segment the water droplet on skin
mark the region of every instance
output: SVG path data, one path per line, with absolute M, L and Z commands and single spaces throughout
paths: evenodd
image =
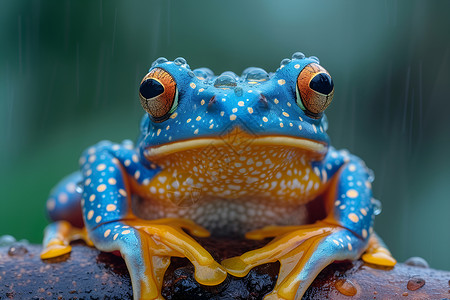
M 280 64 L 280 66 L 284 66 L 291 62 L 291 60 L 287 58 L 285 59 L 283 59 Z
M 22 256 L 28 253 L 28 250 L 24 244 L 20 243 L 15 243 L 9 248 L 8 253 L 9 256 Z
M 234 78 L 236 79 L 234 80 L 238 80 L 239 79 L 239 75 L 238 77 L 234 72 L 230 71 L 226 71 L 224 72 L 219 76 L 226 75 L 230 76 Z
M 223 74 L 216 78 L 216 79 L 214 82 L 214 87 L 225 88 L 235 87 L 237 84 L 236 80 L 235 78 L 231 76 L 226 74 Z
M 175 59 L 174 62 L 176 65 L 182 65 L 186 64 L 186 60 L 182 57 L 179 57 Z
M 409 257 L 405 262 L 406 265 L 418 267 L 425 268 L 429 268 L 429 265 L 425 259 L 420 257 Z
M 206 68 L 198 68 L 193 71 L 193 73 L 200 79 L 206 79 L 210 78 L 214 76 L 214 74 L 210 69 Z
M 292 55 L 292 59 L 304 59 L 305 57 L 305 55 L 301 52 L 296 52 Z
M 188 74 L 190 77 L 195 77 L 195 74 L 191 71 L 189 71 Z
M 159 64 L 164 63 L 168 61 L 167 59 L 163 57 L 160 57 L 154 61 L 151 66 L 153 67 Z
M 413 278 L 408 281 L 407 286 L 408 290 L 413 291 L 417 290 L 424 286 L 425 284 L 425 280 L 421 278 Z
M 336 281 L 335 286 L 338 291 L 342 294 L 348 296 L 352 296 L 356 295 L 357 291 L 356 287 L 354 285 L 350 280 L 344 279 L 340 279 Z
M 0 246 L 9 246 L 15 243 L 16 241 L 16 240 L 13 236 L 9 235 L 4 235 L 0 237 Z
M 237 97 L 241 97 L 243 94 L 243 89 L 240 87 L 236 87 L 234 90 L 235 94 Z
M 269 78 L 269 74 L 264 70 L 260 68 L 253 68 L 247 72 L 245 78 L 246 81 L 256 81 L 258 82 L 263 81 L 267 81 Z
M 372 201 L 374 206 L 374 215 L 376 216 L 380 214 L 381 214 L 382 210 L 382 206 L 381 202 L 377 199 L 373 199 Z
M 324 114 L 322 118 L 321 124 L 325 132 L 326 131 L 328 130 L 328 120 L 325 114 Z
M 368 179 L 368 181 L 372 183 L 375 179 L 375 175 L 372 169 L 368 169 L 368 176 L 369 174 Z
M 75 189 L 76 193 L 80 194 L 83 193 L 84 187 L 84 183 L 83 181 L 79 181 L 78 183 L 77 181 L 76 187 Z
M 315 56 L 310 56 L 309 59 L 311 59 L 315 61 L 319 64 L 320 64 L 320 63 L 319 59 Z

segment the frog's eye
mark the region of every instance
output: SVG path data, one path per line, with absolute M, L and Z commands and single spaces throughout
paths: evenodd
M 178 105 L 178 92 L 176 82 L 170 74 L 164 70 L 159 68 L 155 68 L 148 73 L 142 80 L 139 90 L 139 97 L 143 108 L 152 118 L 156 122 L 161 122 L 167 120 L 177 107 Z
M 323 67 L 315 63 L 311 63 L 302 70 L 297 79 L 297 87 L 296 91 L 297 99 L 297 103 L 302 110 L 309 116 L 316 119 L 321 117 L 324 110 L 328 107 L 332 100 L 334 93 L 334 85 L 330 75 Z

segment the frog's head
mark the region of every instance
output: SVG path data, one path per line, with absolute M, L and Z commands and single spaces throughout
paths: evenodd
M 327 121 L 323 113 L 332 100 L 334 89 L 331 77 L 315 57 L 306 58 L 302 53 L 297 52 L 289 59 L 284 59 L 275 73 L 269 73 L 259 68 L 247 68 L 240 77 L 228 71 L 216 76 L 208 68 L 191 69 L 183 58 L 178 58 L 171 62 L 162 57 L 155 61 L 140 85 L 139 94 L 142 106 L 147 113 L 142 120 L 139 147 L 142 155 L 151 161 L 160 164 L 170 159 L 178 159 L 188 162 L 190 156 L 209 155 L 204 150 L 211 147 L 237 153 L 237 157 L 253 157 L 265 150 L 273 152 L 283 152 L 283 158 L 292 157 L 293 151 L 306 155 L 309 161 L 320 160 L 327 152 L 329 140 L 326 133 Z M 173 157 L 182 153 L 178 158 Z

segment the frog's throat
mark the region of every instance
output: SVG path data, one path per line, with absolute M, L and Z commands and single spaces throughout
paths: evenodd
M 153 159 L 188 150 L 204 148 L 214 146 L 228 146 L 232 148 L 235 146 L 280 146 L 296 148 L 308 152 L 314 156 L 320 158 L 326 155 L 328 148 L 327 144 L 307 139 L 294 137 L 274 135 L 262 136 L 257 137 L 250 135 L 239 129 L 235 128 L 234 130 L 225 136 L 193 139 L 175 142 L 147 148 L 145 152 L 146 159 Z

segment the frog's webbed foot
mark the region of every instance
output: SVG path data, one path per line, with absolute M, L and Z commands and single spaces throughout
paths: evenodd
M 395 266 L 396 262 L 392 255 L 384 243 L 381 239 L 377 234 L 373 233 L 369 239 L 369 245 L 366 251 L 362 256 L 362 259 L 364 262 L 380 266 L 391 267 Z
M 77 240 L 84 240 L 88 246 L 93 246 L 93 244 L 87 236 L 87 232 L 85 228 L 77 228 L 72 226 L 69 222 L 65 221 L 59 221 L 50 224 L 46 227 L 44 237 L 43 245 L 43 249 L 40 255 L 41 259 L 47 259 L 57 257 L 71 252 L 70 242 Z
M 96 247 L 104 251 L 112 251 L 119 250 L 127 265 L 131 277 L 134 295 L 134 299 L 163 299 L 160 293 L 165 272 L 170 263 L 170 257 L 187 257 L 195 267 L 195 278 L 200 284 L 209 285 L 215 285 L 220 283 L 226 278 L 227 274 L 223 267 L 215 261 L 209 253 L 191 237 L 182 230 L 182 227 L 195 236 L 207 237 L 210 233 L 191 221 L 183 219 L 169 219 L 154 220 L 127 220 L 103 224 L 91 234 Z
M 254 266 L 277 261 L 281 262 L 278 279 L 273 291 L 264 298 L 267 299 L 289 299 L 300 298 L 321 270 L 336 260 L 356 259 L 364 249 L 365 243 L 345 228 L 319 221 L 315 224 L 299 226 L 271 226 L 248 233 L 246 237 L 252 239 L 263 239 L 269 237 L 275 237 L 271 242 L 262 248 L 247 252 L 240 256 L 224 260 L 222 264 L 232 276 L 244 277 Z

